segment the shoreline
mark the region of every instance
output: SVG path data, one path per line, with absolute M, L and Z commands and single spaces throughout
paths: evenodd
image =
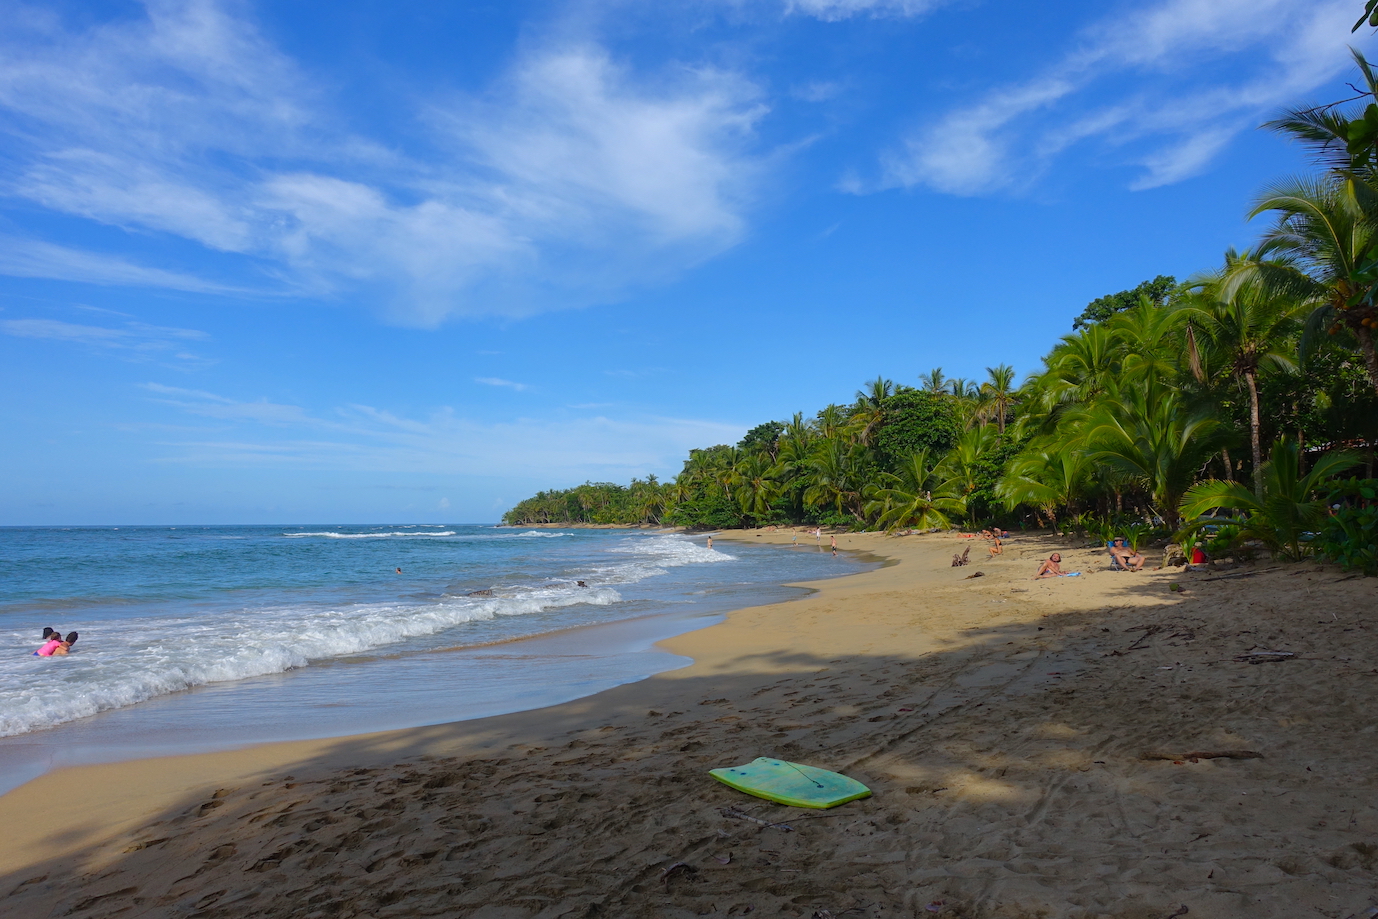
M 1045 536 L 1018 536 L 1000 558 L 949 568 L 956 537 L 839 534 L 839 551 L 864 551 L 892 562 L 869 572 L 795 585 L 817 591 L 798 600 L 734 611 L 721 623 L 658 643 L 693 664 L 553 707 L 426 728 L 56 771 L 0 797 L 0 871 L 8 885 L 0 903 L 19 916 L 56 914 L 85 901 L 90 916 L 112 915 L 140 897 L 146 911 L 196 904 L 200 915 L 300 915 L 328 877 L 330 916 L 448 909 L 450 915 L 740 915 L 747 906 L 771 916 L 854 909 L 861 915 L 986 915 L 1149 916 L 1184 905 L 1210 916 L 1293 916 L 1314 906 L 1354 912 L 1368 902 L 1378 830 L 1365 735 L 1378 694 L 1371 653 L 1378 650 L 1373 584 L 1315 564 L 1263 565 L 1228 573 L 1111 573 L 1098 566 L 1103 554 Z M 760 755 L 780 756 L 848 773 L 870 785 L 875 796 L 816 816 L 761 802 L 711 782 L 705 771 Z M 1262 759 L 1145 762 L 1145 752 L 1261 750 Z M 1086 577 L 1033 582 L 1028 575 L 1052 546 Z M 1297 658 L 1258 667 L 1232 658 L 1274 644 Z M 789 834 L 723 815 L 725 806 L 796 824 Z M 786 543 L 790 532 L 731 531 L 721 538 Z
M 554 706 L 690 664 L 689 660 L 657 647 L 662 640 L 715 624 L 734 608 L 732 601 L 704 599 L 626 618 L 562 625 L 545 631 L 442 646 L 398 656 L 386 647 L 366 653 L 367 663 L 324 659 L 304 668 L 194 686 L 49 728 L 0 738 L 0 796 L 48 772 L 63 768 L 229 751 L 278 743 L 339 740 L 382 732 L 465 722 Z M 334 679 L 340 665 L 357 668 L 351 678 L 361 694 L 343 706 L 322 695 L 319 686 Z M 808 590 L 777 582 L 756 585 L 770 600 L 740 596 L 735 603 L 787 602 L 807 595 Z M 283 712 L 293 701 L 305 721 L 258 721 L 252 713 L 264 706 Z M 541 668 L 542 680 L 526 687 L 513 680 L 521 666 Z M 433 670 L 432 678 L 446 682 L 431 689 L 413 674 L 419 668 Z M 402 680 L 418 684 L 411 691 L 394 696 L 388 683 Z

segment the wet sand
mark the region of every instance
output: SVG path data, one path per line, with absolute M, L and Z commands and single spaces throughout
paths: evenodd
M 183 916 L 765 916 L 1170 917 L 1368 916 L 1378 894 L 1378 773 L 1372 763 L 1378 704 L 1378 583 L 1315 564 L 1251 566 L 1222 572 L 1108 572 L 1104 554 L 1052 536 L 1014 539 L 1002 557 L 951 569 L 950 554 L 972 541 L 944 535 L 898 538 L 839 534 L 839 548 L 873 552 L 895 563 L 865 574 L 822 582 L 808 599 L 732 613 L 724 623 L 662 643 L 694 665 L 558 706 L 489 719 L 372 735 L 60 770 L 0 798 L 0 914 L 17 917 Z M 842 771 L 870 785 L 873 798 L 815 813 L 761 802 L 711 781 L 707 769 L 771 755 Z M 1037 561 L 1056 548 L 1082 577 L 1031 581 Z M 789 544 L 789 530 L 733 537 Z M 802 531 L 799 551 L 819 551 Z

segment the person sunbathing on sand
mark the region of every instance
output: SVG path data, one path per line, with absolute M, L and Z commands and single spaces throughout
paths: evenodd
M 1119 559 L 1128 570 L 1137 571 L 1142 570 L 1146 562 L 1146 557 L 1125 545 L 1125 537 L 1115 537 L 1109 551 L 1112 556 Z
M 1053 553 L 1049 558 L 1041 564 L 1034 579 L 1063 576 L 1064 572 L 1060 568 L 1061 557 L 1059 553 Z

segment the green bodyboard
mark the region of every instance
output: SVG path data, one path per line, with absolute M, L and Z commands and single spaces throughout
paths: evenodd
M 751 795 L 786 805 L 824 809 L 869 796 L 871 791 L 860 782 L 837 773 L 810 766 L 762 757 L 748 764 L 736 767 L 713 769 L 709 774 L 720 782 Z

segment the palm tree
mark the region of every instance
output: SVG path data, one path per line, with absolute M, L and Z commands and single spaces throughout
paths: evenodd
M 959 399 L 966 400 L 975 399 L 979 392 L 979 386 L 975 383 L 964 378 L 959 377 L 957 378 L 951 378 L 947 381 L 947 385 L 952 395 Z
M 841 434 L 847 420 L 845 411 L 842 407 L 835 404 L 830 404 L 818 413 L 816 423 L 816 431 L 825 439 L 835 439 Z
M 752 453 L 739 461 L 733 471 L 733 483 L 736 500 L 744 513 L 761 520 L 771 511 L 771 503 L 776 496 L 775 484 L 771 477 L 772 466 L 767 457 L 760 453 Z
M 1349 174 L 1372 185 L 1375 177 L 1375 127 L 1366 117 L 1367 103 L 1346 111 L 1337 104 L 1288 110 L 1274 120 L 1265 123 L 1262 127 L 1287 135 L 1311 148 L 1317 162 L 1329 170 Z M 1361 52 L 1350 48 L 1366 88 L 1355 102 L 1368 98 L 1370 102 L 1378 95 L 1378 76 Z
M 1119 472 L 1146 490 L 1156 511 L 1168 526 L 1175 526 L 1182 496 L 1191 485 L 1205 458 L 1213 454 L 1228 432 L 1209 411 L 1190 409 L 1181 390 L 1158 384 L 1148 386 L 1126 385 L 1090 407 L 1085 416 L 1083 438 L 1089 458 Z
M 932 369 L 929 373 L 921 378 L 921 387 L 922 391 L 933 393 L 942 393 L 946 391 L 947 381 L 940 366 Z
M 1278 216 L 1275 225 L 1262 237 L 1253 262 L 1232 273 L 1231 284 L 1251 282 L 1257 278 L 1274 290 L 1312 306 L 1303 337 L 1303 350 L 1309 350 L 1321 330 L 1333 335 L 1346 330 L 1358 343 L 1374 390 L 1378 394 L 1378 359 L 1372 330 L 1378 327 L 1378 309 L 1375 305 L 1378 281 L 1378 191 L 1352 178 L 1299 178 L 1271 186 L 1257 200 L 1250 216 L 1274 211 Z
M 1200 483 L 1186 492 L 1181 507 L 1182 516 L 1190 520 L 1216 508 L 1230 508 L 1244 511 L 1249 518 L 1240 535 L 1261 539 L 1271 550 L 1296 560 L 1306 554 L 1301 544 L 1304 533 L 1317 530 L 1326 518 L 1325 500 L 1318 495 L 1320 486 L 1325 480 L 1361 462 L 1360 455 L 1348 452 L 1331 452 L 1320 458 L 1306 476 L 1300 476 L 1300 451 L 1294 442 L 1283 439 L 1274 444 L 1269 461 L 1264 467 L 1263 486 L 1257 494 L 1237 483 L 1212 480 Z M 1217 521 L 1196 520 L 1190 528 L 1194 529 Z
M 989 379 L 979 387 L 979 401 L 976 415 L 983 423 L 992 417 L 996 418 L 999 435 L 1004 436 L 1007 416 L 1018 399 L 1014 383 L 1015 371 L 1010 365 L 1002 364 L 993 368 L 987 367 Z
M 963 513 L 966 504 L 960 495 L 957 484 L 951 479 L 942 479 L 930 463 L 927 451 L 921 450 L 907 458 L 895 473 L 882 473 L 878 482 L 867 484 L 863 494 L 869 500 L 864 509 L 866 515 L 876 515 L 878 524 L 890 531 L 902 526 L 947 528 L 951 526 L 950 515 Z
M 1077 500 L 1086 492 L 1094 466 L 1084 452 L 1053 441 L 1037 447 L 1024 449 L 1011 463 L 1006 473 L 996 485 L 996 494 L 1004 500 L 1007 507 L 1012 510 L 1020 504 L 1031 504 L 1039 508 L 1052 526 L 1056 528 L 1057 508 L 1064 507 L 1072 514 Z
M 875 435 L 884 424 L 886 415 L 885 402 L 894 394 L 895 388 L 894 382 L 879 376 L 868 384 L 866 389 L 857 391 L 856 400 L 849 422 L 849 427 L 858 443 L 870 445 Z
M 1177 375 L 1182 351 L 1181 328 L 1185 315 L 1179 310 L 1154 304 L 1147 296 L 1141 296 L 1139 304 L 1114 315 L 1106 324 L 1117 343 L 1120 354 L 1120 376 L 1134 379 L 1141 385 L 1151 385 L 1159 379 L 1171 379 Z
M 826 438 L 818 444 L 810 459 L 806 476 L 807 485 L 803 496 L 805 503 L 817 507 L 833 506 L 840 515 L 848 510 L 859 516 L 860 490 L 856 477 L 856 464 L 853 450 L 837 438 Z
M 986 427 L 972 427 L 963 431 L 954 447 L 938 464 L 937 474 L 947 480 L 952 481 L 968 509 L 972 508 L 970 498 L 980 485 L 979 477 L 982 471 L 982 465 L 996 445 L 996 436 Z
M 1296 301 L 1268 285 L 1264 274 L 1252 273 L 1238 284 L 1228 284 L 1230 275 L 1242 265 L 1256 261 L 1250 252 L 1240 254 L 1231 249 L 1225 253 L 1225 264 L 1220 270 L 1196 276 L 1187 282 L 1189 292 L 1182 300 L 1182 311 L 1200 328 L 1208 343 L 1226 359 L 1233 375 L 1245 385 L 1250 403 L 1250 436 L 1255 494 L 1261 495 L 1263 484 L 1263 460 L 1260 437 L 1260 414 L 1258 380 L 1260 369 L 1270 367 L 1282 370 L 1296 370 L 1291 337 L 1297 326 L 1295 315 L 1298 309 Z

